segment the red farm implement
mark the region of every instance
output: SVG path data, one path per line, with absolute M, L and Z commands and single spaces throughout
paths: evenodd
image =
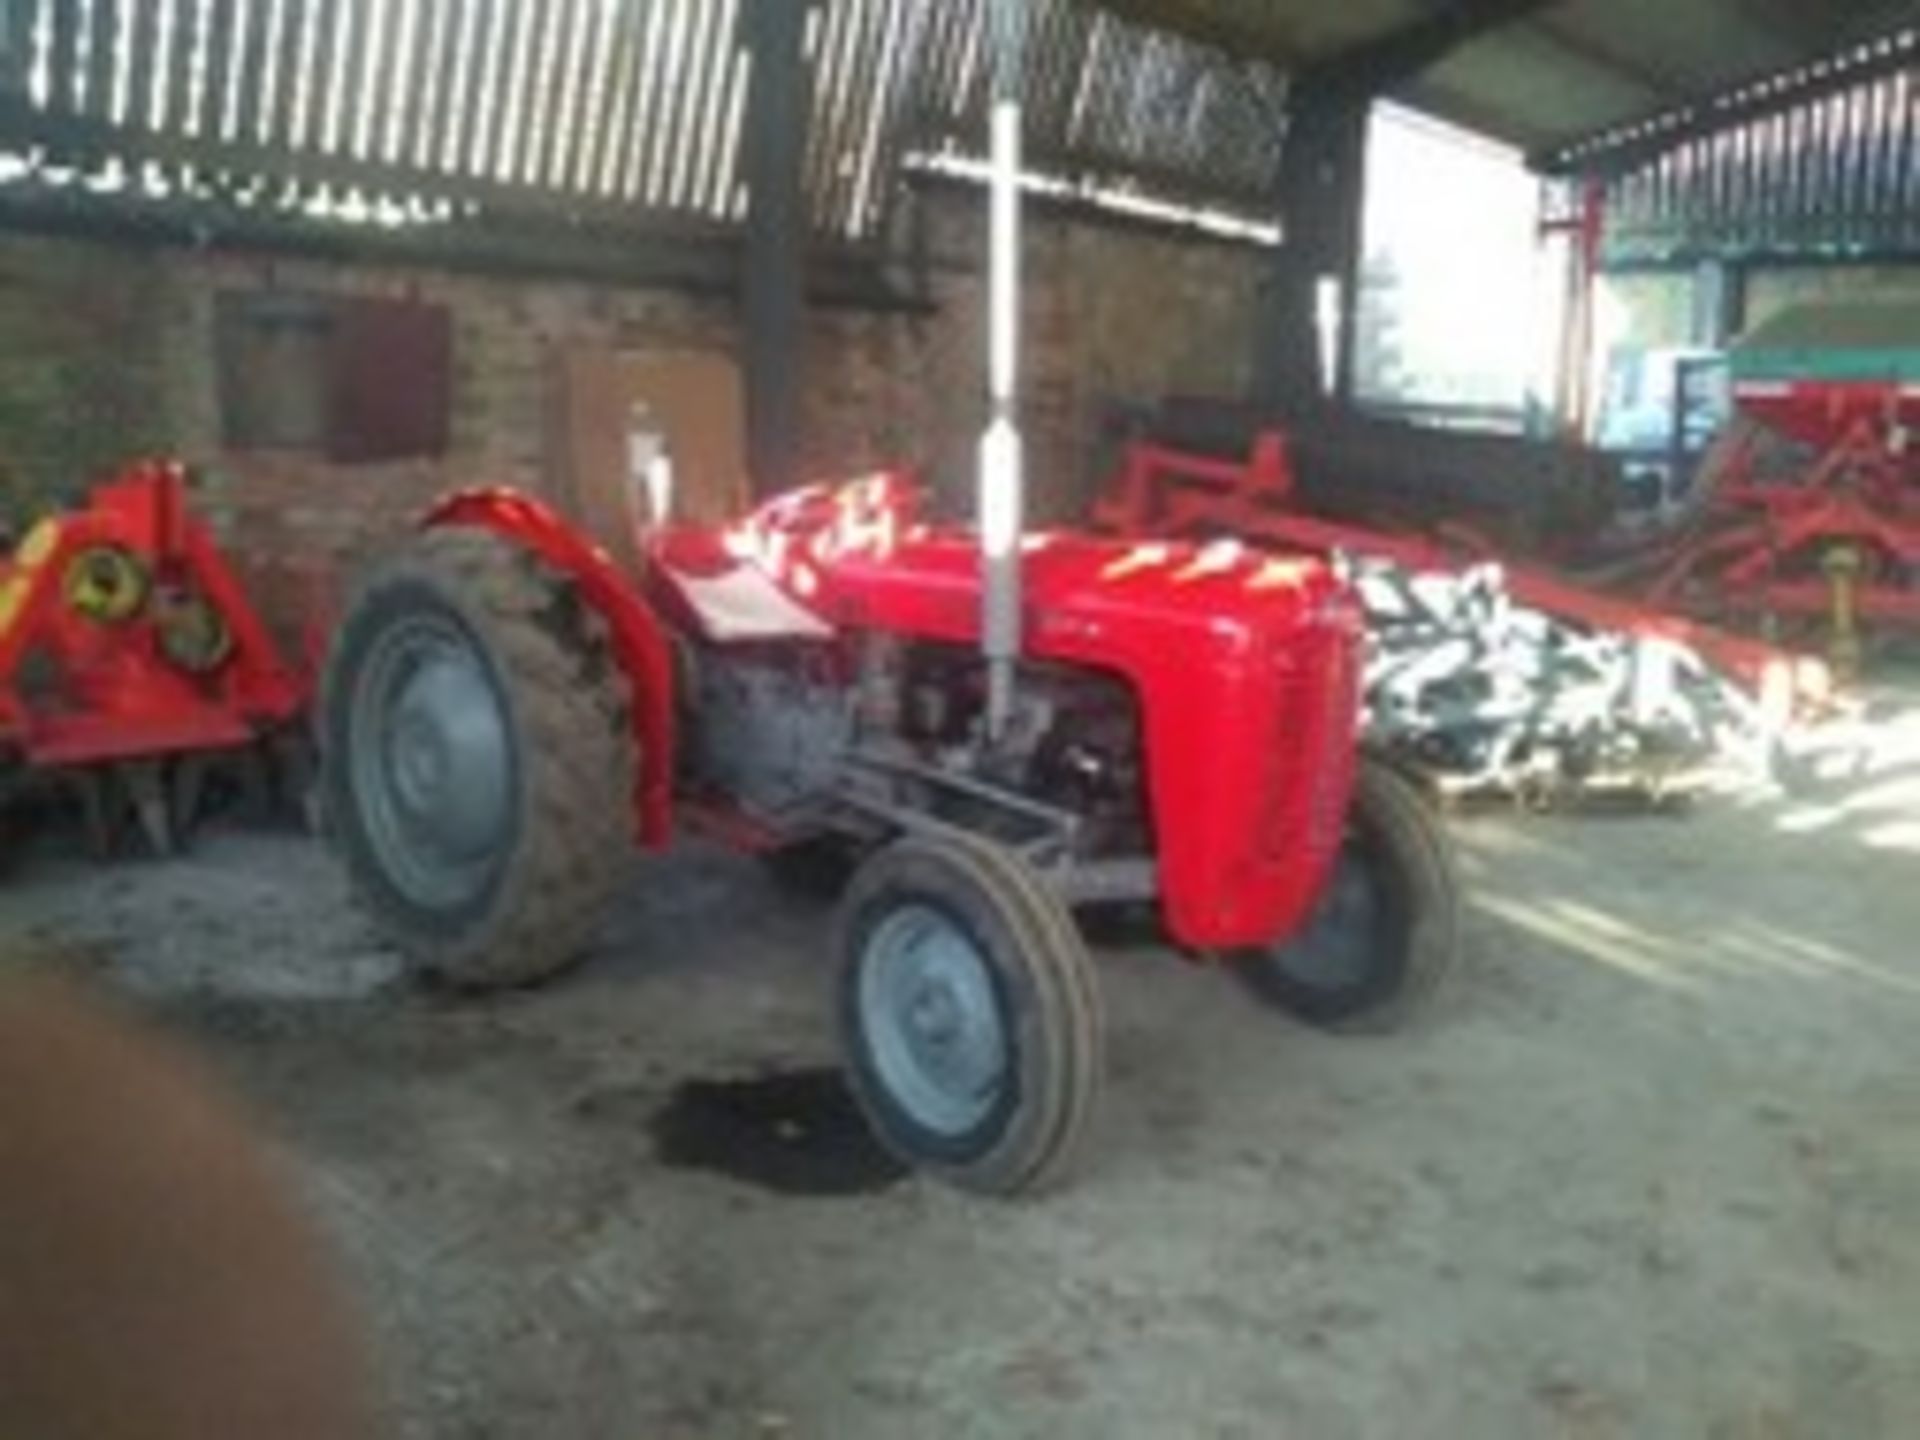
M 1851 667 L 1869 636 L 1920 636 L 1920 340 L 1920 305 L 1826 305 L 1791 309 L 1745 336 L 1730 355 L 1736 420 L 1708 458 L 1696 483 L 1694 513 L 1663 542 L 1613 568 L 1615 582 L 1663 608 L 1802 641 L 1824 637 L 1838 665 Z
M 207 529 L 189 510 L 184 471 L 176 463 L 144 462 L 130 466 L 92 492 L 84 508 L 40 520 L 0 563 L 0 766 L 19 777 L 56 776 L 78 783 L 96 845 L 107 846 L 130 808 L 155 849 L 168 850 L 191 813 L 210 762 L 222 757 L 258 757 L 262 746 L 284 735 L 303 713 L 307 688 L 279 653 Z
M 1798 703 L 1824 689 L 1825 667 L 1685 618 L 1583 587 L 1542 566 L 1504 563 L 1492 543 L 1476 530 L 1443 524 L 1395 531 L 1324 518 L 1303 510 L 1286 433 L 1271 428 L 1258 434 L 1244 459 L 1198 455 L 1140 439 L 1128 444 L 1112 487 L 1094 508 L 1099 528 L 1146 542 L 1177 539 L 1344 558 L 1365 605 L 1368 623 L 1364 724 L 1369 744 L 1453 791 L 1502 791 L 1542 802 L 1562 793 L 1631 788 L 1666 792 L 1729 751 L 1757 760 Z

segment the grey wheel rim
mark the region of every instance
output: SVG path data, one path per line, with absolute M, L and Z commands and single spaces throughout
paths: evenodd
M 1349 990 L 1366 984 L 1378 968 L 1377 950 L 1385 936 L 1383 897 L 1372 867 L 1351 843 L 1343 851 L 1306 929 L 1272 954 L 1271 962 L 1290 979 L 1309 988 L 1331 991 Z
M 385 876 L 410 902 L 427 909 L 451 911 L 482 895 L 510 843 L 515 818 L 513 749 L 504 701 L 472 639 L 449 618 L 418 615 L 387 628 L 371 644 L 353 692 L 349 733 L 350 772 L 364 832 Z
M 947 1139 L 965 1135 L 988 1117 L 1006 1082 L 1010 1048 L 1002 1012 L 988 963 L 975 942 L 954 919 L 929 905 L 909 903 L 889 913 L 867 933 L 860 961 L 857 1001 L 860 1023 L 876 1078 L 896 1105 L 919 1127 Z

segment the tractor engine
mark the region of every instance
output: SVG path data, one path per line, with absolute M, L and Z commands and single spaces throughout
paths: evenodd
M 908 650 L 902 668 L 902 712 L 896 734 L 923 760 L 951 774 L 976 776 L 1072 817 L 1080 829 L 1083 854 L 1101 856 L 1147 849 L 1139 722 L 1133 695 L 1122 682 L 1089 670 L 1042 664 L 1022 665 L 1005 734 L 991 749 L 983 745 L 988 675 L 977 653 L 953 647 L 923 646 Z
M 835 788 L 836 771 L 855 734 L 854 692 L 846 680 L 839 650 L 827 645 L 771 644 L 727 647 L 689 647 L 682 652 L 683 694 L 693 712 L 680 727 L 688 739 L 681 761 L 683 781 L 691 791 L 723 794 L 761 823 L 777 830 L 812 828 Z
M 1087 853 L 1108 855 L 1147 848 L 1138 719 L 1132 696 L 1122 682 L 1087 671 L 1044 665 L 1023 666 L 1010 725 L 996 746 L 985 746 L 986 669 L 977 652 L 959 646 L 903 643 L 869 635 L 858 661 L 834 644 L 704 647 L 690 651 L 686 666 L 696 713 L 682 729 L 691 737 L 683 762 L 684 777 L 696 787 L 727 795 L 758 822 L 782 833 L 811 831 L 826 817 L 849 757 L 866 756 L 933 775 L 975 780 L 1022 796 L 1075 822 Z

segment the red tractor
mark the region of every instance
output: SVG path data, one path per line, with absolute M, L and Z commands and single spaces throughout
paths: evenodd
M 721 530 L 668 527 L 648 534 L 634 575 L 537 501 L 501 490 L 454 495 L 433 512 L 421 536 L 360 583 L 337 632 L 322 691 L 323 801 L 358 892 L 394 941 L 454 985 L 480 987 L 535 981 L 577 958 L 591 941 L 634 842 L 657 850 L 680 824 L 769 856 L 826 844 L 857 859 L 837 920 L 837 1013 L 849 1082 L 882 1141 L 911 1164 L 977 1192 L 1023 1193 L 1060 1173 L 1091 1115 L 1102 1068 L 1101 1002 L 1075 911 L 1149 901 L 1183 953 L 1228 961 L 1283 1010 L 1334 1027 L 1395 1020 L 1427 992 L 1455 955 L 1457 903 L 1448 848 L 1420 798 L 1393 774 L 1356 763 L 1357 605 L 1326 565 L 1242 550 L 1035 534 L 1020 544 L 1024 631 L 1003 717 L 994 719 L 992 662 L 982 652 L 984 558 L 971 532 L 923 523 L 913 487 L 887 475 L 837 489 L 802 489 Z
M 1062 1174 L 1089 1122 L 1102 1072 L 1102 1005 L 1074 911 L 1151 901 L 1172 941 L 1192 956 L 1230 958 L 1279 1006 L 1323 1024 L 1385 1022 L 1426 993 L 1455 953 L 1457 906 L 1447 848 L 1418 797 L 1392 775 L 1356 767 L 1359 607 L 1320 561 L 1022 532 L 1016 394 L 1021 0 L 995 0 L 987 430 L 981 447 L 979 534 L 925 523 L 915 489 L 896 476 L 797 491 L 722 529 L 647 528 L 632 575 L 537 502 L 504 492 L 466 493 L 440 506 L 417 542 L 364 581 L 338 630 L 322 689 L 323 801 L 357 886 L 388 931 L 428 966 L 461 985 L 527 982 L 573 960 L 591 941 L 629 845 L 666 846 L 677 818 L 767 855 L 830 845 L 858 859 L 840 903 L 836 1010 L 849 1083 L 880 1139 L 906 1161 L 968 1190 L 1030 1192 Z

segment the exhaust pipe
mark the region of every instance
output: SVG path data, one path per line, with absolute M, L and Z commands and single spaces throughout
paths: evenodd
M 990 743 L 1003 738 L 1011 716 L 1015 670 L 1021 647 L 1021 542 L 1024 525 L 1024 453 L 1017 415 L 1021 228 L 1022 117 L 1021 94 L 1027 20 L 1027 0 L 991 0 L 992 86 L 989 195 L 988 380 L 989 421 L 980 445 L 976 503 L 982 578 L 981 645 L 988 669 L 987 734 Z

